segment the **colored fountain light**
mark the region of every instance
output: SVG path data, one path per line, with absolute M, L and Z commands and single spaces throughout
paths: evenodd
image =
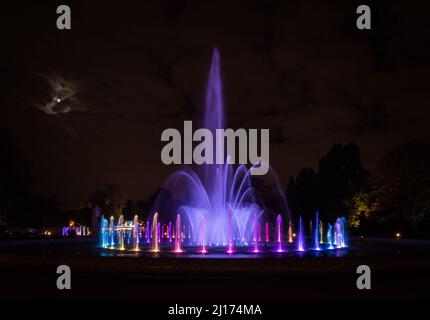
M 183 251 L 181 247 L 182 239 L 182 237 L 178 236 L 175 238 L 175 248 L 174 252 L 178 253 L 182 253 Z M 176 234 L 179 235 L 181 232 L 181 221 L 180 214 L 177 214 L 176 223 Z
M 133 247 L 134 251 L 139 251 L 139 231 L 140 227 L 139 224 L 138 217 L 139 216 L 135 215 L 133 221 Z
M 293 243 L 293 239 L 292 224 L 290 219 L 288 229 L 288 243 Z
M 259 223 L 257 213 L 254 213 L 254 223 L 253 221 L 254 227 L 253 226 L 254 232 L 253 240 L 254 244 L 254 248 L 253 253 L 258 253 L 260 252 L 258 244 L 259 244 Z
M 158 236 L 159 237 L 158 229 L 159 224 L 158 223 L 158 212 L 156 212 L 153 217 L 152 227 L 152 231 L 151 234 L 153 235 L 152 238 L 152 252 L 158 252 L 160 251 L 159 246 Z
M 305 250 L 304 246 L 304 242 L 303 225 L 302 218 L 300 215 L 299 220 L 299 228 L 298 235 L 297 246 L 297 250 L 301 252 Z
M 205 220 L 203 215 L 201 215 L 201 219 L 199 229 L 199 238 L 201 246 L 200 251 L 198 252 L 205 254 L 203 253 L 207 253 L 206 244 L 206 225 Z
M 284 250 L 282 246 L 282 217 L 279 213 L 276 220 L 276 237 L 277 247 L 276 251 L 279 252 L 283 252 Z
M 231 211 L 229 211 L 228 215 L 228 219 L 227 236 L 227 253 L 231 254 L 232 253 L 234 252 L 233 233 L 232 223 L 232 215 Z
M 321 249 L 319 245 L 319 216 L 318 211 L 316 211 L 315 218 L 315 225 L 314 238 L 314 242 L 315 250 L 320 251 L 318 250 L 322 250 Z
M 333 237 L 332 226 L 333 225 L 329 224 L 328 223 L 327 236 L 328 249 L 334 249 L 333 242 Z
M 323 227 L 324 229 L 323 224 L 323 223 L 321 220 L 319 223 L 319 230 L 320 240 L 320 244 L 323 244 L 324 243 L 323 238 L 324 232 Z
M 332 225 L 328 224 L 326 235 L 326 243 L 324 243 L 324 227 L 317 211 L 314 224 L 309 220 L 310 231 L 308 243 L 306 242 L 304 222 L 300 215 L 297 227 L 293 227 L 293 222 L 283 189 L 275 172 L 269 167 L 268 173 L 264 176 L 264 182 L 273 190 L 276 208 L 266 208 L 260 189 L 253 184 L 251 170 L 259 165 L 253 165 L 250 169 L 244 164 L 234 166 L 233 155 L 227 146 L 219 159 L 219 154 L 205 154 L 205 158 L 211 160 L 199 165 L 187 166 L 177 170 L 167 178 L 159 194 L 151 211 L 146 214 L 146 221 L 140 221 L 136 214 L 131 221 L 125 221 L 123 216 L 115 218 L 111 216 L 108 220 L 102 217 L 100 225 L 100 247 L 113 249 L 150 252 L 191 253 L 225 252 L 233 257 L 236 252 L 262 255 L 266 253 L 293 251 L 305 251 L 306 247 L 318 250 L 346 247 L 345 218 L 338 218 Z M 223 92 L 219 51 L 214 49 L 208 77 L 204 106 L 203 127 L 212 133 L 214 149 L 221 144 L 223 137 L 219 138 L 216 133 L 219 129 L 225 129 L 226 120 L 224 111 Z M 184 145 L 184 154 L 196 152 L 197 148 L 193 150 L 189 145 Z M 274 214 L 275 209 L 279 214 Z

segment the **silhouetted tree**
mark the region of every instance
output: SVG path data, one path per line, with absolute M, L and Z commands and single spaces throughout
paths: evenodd
M 28 163 L 22 156 L 21 152 L 18 147 L 16 139 L 8 132 L 0 129 L 0 223 L 10 223 L 14 224 L 19 223 L 20 218 L 19 216 L 22 211 L 23 204 L 27 203 L 31 197 L 30 188 L 34 180 L 31 176 Z
M 313 218 L 318 207 L 318 194 L 319 190 L 318 185 L 318 176 L 312 168 L 303 168 L 299 173 L 296 179 L 291 176 L 287 188 L 287 194 L 291 210 L 297 214 L 301 215 L 304 219 L 308 220 Z
M 360 160 L 359 149 L 356 144 L 351 143 L 346 145 L 336 144 L 331 149 L 319 162 L 318 176 L 319 186 L 319 209 L 323 216 L 333 219 L 337 216 L 345 216 L 350 214 L 352 208 L 348 206 L 353 198 L 359 193 L 365 191 L 368 187 L 368 173 L 363 168 Z
M 126 195 L 121 189 L 118 185 L 112 184 L 107 184 L 104 188 L 97 190 L 89 197 L 89 201 L 92 206 L 96 205 L 100 207 L 104 215 L 107 216 L 113 215 L 116 219 L 122 214 L 123 210 L 126 206 Z
M 0 130 L 0 224 L 5 224 L 16 227 L 39 227 L 52 225 L 60 221 L 58 213 L 58 202 L 56 196 L 46 196 L 34 193 L 33 186 L 36 180 L 30 172 L 30 167 L 28 161 L 23 157 L 18 145 L 17 141 L 12 134 L 4 130 Z
M 384 156 L 379 166 L 373 185 L 373 190 L 371 195 L 373 199 L 372 213 L 386 219 L 409 223 L 416 229 L 419 224 L 430 212 L 430 144 L 418 142 L 409 142 L 399 146 Z
M 287 194 L 290 207 L 297 217 L 299 214 L 308 219 L 312 219 L 315 215 L 315 211 L 319 210 L 321 218 L 332 221 L 338 216 L 348 216 L 351 223 L 358 223 L 356 217 L 351 219 L 351 216 L 355 215 L 362 211 L 368 187 L 368 172 L 362 168 L 359 153 L 359 148 L 353 143 L 345 145 L 335 144 L 330 150 L 319 162 L 318 173 L 310 168 L 305 168 L 301 170 L 296 178 L 290 177 L 287 187 Z

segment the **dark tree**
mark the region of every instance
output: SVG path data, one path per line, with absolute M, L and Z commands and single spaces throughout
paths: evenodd
M 318 207 L 318 178 L 316 172 L 311 168 L 303 168 L 299 173 L 296 179 L 291 176 L 287 188 L 287 194 L 291 210 L 297 214 L 301 215 L 304 219 L 308 220 L 313 218 Z
M 366 197 L 366 192 L 368 188 L 368 174 L 362 167 L 359 154 L 359 149 L 354 143 L 346 145 L 336 144 L 330 150 L 319 162 L 319 167 L 317 172 L 310 168 L 305 168 L 301 170 L 296 178 L 290 178 L 287 187 L 287 194 L 290 206 L 295 216 L 300 215 L 307 219 L 312 219 L 317 209 L 322 219 L 332 221 L 338 216 L 350 216 L 355 214 L 357 210 L 362 210 L 362 203 Z
M 399 146 L 385 155 L 380 164 L 373 184 L 374 190 L 372 191 L 373 203 L 372 211 L 376 215 L 385 219 L 411 224 L 415 230 L 422 221 L 429 216 L 430 210 L 430 144 L 418 142 L 410 142 Z
M 89 198 L 90 206 L 94 206 L 96 205 L 100 207 L 104 215 L 107 216 L 113 215 L 117 219 L 122 214 L 123 210 L 126 206 L 126 195 L 118 185 L 112 184 L 108 184 L 103 188 L 95 191 Z
M 31 176 L 28 163 L 23 157 L 18 147 L 16 139 L 8 132 L 0 129 L 0 223 L 17 224 L 20 222 L 20 215 L 23 211 L 24 204 L 29 202 L 31 198 L 30 188 L 34 180 Z
M 323 216 L 333 219 L 337 216 L 345 216 L 351 214 L 351 208 L 347 205 L 352 201 L 353 197 L 367 189 L 368 185 L 368 175 L 367 171 L 363 169 L 360 159 L 359 150 L 356 144 L 352 143 L 345 145 L 337 144 L 333 146 L 326 156 L 321 159 L 319 163 L 318 177 L 319 185 L 319 209 Z

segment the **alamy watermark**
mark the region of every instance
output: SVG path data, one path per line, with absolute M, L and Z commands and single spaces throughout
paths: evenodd
M 184 121 L 184 127 L 183 138 L 179 130 L 172 128 L 166 129 L 162 132 L 161 141 L 168 142 L 161 150 L 161 159 L 163 163 L 167 165 L 176 164 L 225 164 L 226 162 L 230 164 L 252 164 L 251 171 L 251 175 L 265 175 L 269 169 L 269 129 L 250 129 L 246 130 L 241 128 L 235 130 L 231 129 L 215 129 L 215 137 L 211 130 L 204 128 L 199 128 L 193 132 L 192 121 Z M 236 157 L 236 149 L 239 153 Z
M 71 288 L 71 270 L 69 266 L 67 265 L 61 265 L 57 267 L 56 273 L 60 275 L 57 279 L 56 284 L 58 289 L 61 290 L 65 290 L 63 289 L 70 290 Z

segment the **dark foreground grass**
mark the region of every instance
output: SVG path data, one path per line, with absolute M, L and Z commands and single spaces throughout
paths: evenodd
M 136 257 L 131 254 L 117 254 L 99 249 L 94 242 L 86 240 L 57 240 L 4 242 L 0 244 L 0 298 L 13 299 L 53 299 L 75 298 L 80 299 L 167 299 L 172 300 L 255 299 L 260 300 L 279 299 L 430 299 L 430 241 L 360 239 L 353 242 L 349 249 L 330 254 L 309 253 L 301 256 L 295 253 L 287 254 L 282 258 L 270 256 L 263 259 L 249 258 L 202 258 L 194 259 L 165 256 L 152 258 L 145 255 Z M 59 291 L 56 287 L 56 267 L 62 264 L 70 266 L 72 273 L 72 290 Z M 369 265 L 372 271 L 372 290 L 357 290 L 356 285 L 356 267 L 362 264 Z

